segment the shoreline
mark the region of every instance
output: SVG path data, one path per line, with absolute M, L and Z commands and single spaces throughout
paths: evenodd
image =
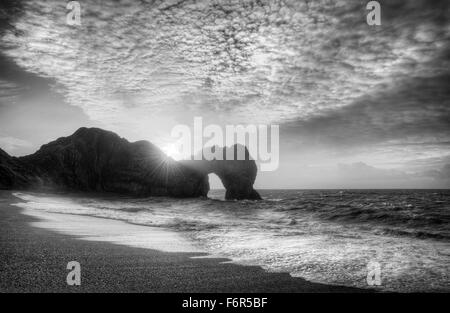
M 121 221 L 82 216 L 63 217 L 69 221 L 61 225 L 61 218 L 48 221 L 43 220 L 41 215 L 54 214 L 37 212 L 34 216 L 24 214 L 23 209 L 10 204 L 21 200 L 13 196 L 11 191 L 0 191 L 0 292 L 188 292 L 192 293 L 205 292 L 246 292 L 250 293 L 263 292 L 370 292 L 370 290 L 314 283 L 296 277 L 292 277 L 287 273 L 270 273 L 257 266 L 247 266 L 230 263 L 230 259 L 214 257 L 194 249 L 175 234 L 165 230 L 152 227 L 129 224 Z M 66 268 L 69 261 L 78 261 L 81 266 L 81 286 L 67 286 L 66 277 L 69 272 Z M 76 235 L 64 233 L 64 227 L 75 227 Z M 129 239 L 137 234 L 143 241 L 132 244 Z M 86 225 L 76 227 L 77 223 L 91 223 L 86 234 Z

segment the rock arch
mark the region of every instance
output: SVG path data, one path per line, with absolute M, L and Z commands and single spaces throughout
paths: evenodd
M 245 160 L 217 160 L 183 161 L 177 162 L 165 155 L 159 148 L 147 141 L 130 142 L 114 133 L 97 128 L 81 128 L 68 137 L 62 137 L 43 146 L 34 154 L 18 158 L 10 156 L 0 149 L 0 189 L 55 189 L 94 192 L 108 192 L 138 196 L 157 196 L 192 197 L 207 196 L 209 190 L 208 173 L 215 173 L 221 180 L 226 190 L 225 199 L 260 199 L 260 195 L 253 188 L 257 170 L 256 162 L 250 159 L 249 153 L 245 147 Z M 236 157 L 237 145 L 222 150 L 225 155 L 229 149 L 234 149 Z
M 223 160 L 196 160 L 182 161 L 181 164 L 206 176 L 211 173 L 216 174 L 222 182 L 226 190 L 225 199 L 230 200 L 235 199 L 239 200 L 246 199 L 257 200 L 261 199 L 259 194 L 253 187 L 257 173 L 257 167 L 255 161 L 252 160 L 246 147 L 236 145 L 225 148 L 212 147 L 208 149 L 221 149 L 223 154 Z M 244 148 L 245 154 L 245 160 L 237 160 L 237 152 L 238 148 Z M 226 160 L 226 155 L 228 150 L 233 148 L 235 159 L 233 160 Z M 207 188 L 209 192 L 209 183 Z

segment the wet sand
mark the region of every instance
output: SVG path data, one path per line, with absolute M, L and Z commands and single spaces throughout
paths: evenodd
M 10 204 L 22 201 L 12 195 L 10 191 L 0 191 L 0 292 L 366 292 L 360 289 L 312 283 L 300 278 L 293 278 L 287 273 L 269 273 L 256 266 L 244 266 L 227 263 L 228 259 L 207 257 L 200 258 L 207 255 L 199 252 L 177 235 L 149 227 L 129 224 L 119 221 L 89 217 L 33 212 L 26 212 L 34 216 L 23 214 L 23 209 Z M 81 286 L 67 286 L 66 277 L 69 272 L 66 268 L 69 261 L 78 261 L 81 266 Z

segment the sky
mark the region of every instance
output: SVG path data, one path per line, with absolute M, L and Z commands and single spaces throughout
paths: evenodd
M 195 116 L 202 117 L 205 125 L 280 125 L 280 164 L 276 171 L 258 173 L 255 188 L 450 188 L 450 3 L 446 0 L 401 0 L 381 1 L 381 25 L 370 26 L 366 23 L 367 1 L 357 0 L 278 0 L 148 1 L 142 0 L 98 1 L 81 0 L 80 26 L 66 24 L 67 2 L 59 0 L 35 1 L 2 0 L 0 7 L 0 147 L 12 155 L 18 156 L 33 153 L 44 143 L 72 133 L 81 126 L 99 127 L 113 131 L 131 141 L 146 139 L 168 152 L 174 140 L 170 135 L 173 127 L 180 124 L 192 125 Z M 220 187 L 216 179 L 212 187 Z

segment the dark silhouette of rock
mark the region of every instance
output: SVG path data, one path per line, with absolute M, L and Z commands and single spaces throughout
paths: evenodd
M 36 153 L 23 157 L 12 157 L 0 149 L 0 189 L 35 189 L 50 188 L 54 189 L 93 192 L 110 192 L 138 196 L 154 196 L 195 197 L 206 196 L 209 190 L 208 173 L 213 172 L 219 176 L 227 189 L 226 199 L 260 199 L 259 194 L 252 188 L 256 175 L 256 165 L 253 161 L 195 161 L 177 162 L 165 155 L 159 148 L 147 141 L 130 142 L 114 133 L 96 128 L 81 128 L 69 137 L 62 137 L 41 147 Z
M 226 190 L 225 198 L 229 200 L 235 199 L 239 200 L 246 199 L 257 200 L 261 199 L 259 193 L 253 189 L 253 185 L 256 178 L 257 168 L 255 161 L 252 160 L 246 147 L 239 145 L 234 145 L 225 149 L 215 146 L 204 149 L 200 160 L 194 160 L 180 161 L 183 165 L 194 170 L 205 174 L 214 173 L 220 178 Z M 222 155 L 220 160 L 214 159 L 209 161 L 203 156 L 205 149 L 209 149 L 213 151 L 218 150 L 218 153 Z M 242 149 L 243 153 L 243 160 L 238 160 L 238 149 Z M 231 160 L 227 159 L 227 153 L 230 154 L 234 156 Z
M 17 158 L 10 156 L 4 151 L 0 148 L 0 189 L 10 189 L 17 188 L 15 189 L 25 188 L 29 187 L 33 185 L 39 185 L 40 183 L 39 178 L 37 173 L 33 171 L 32 167 L 21 161 Z

